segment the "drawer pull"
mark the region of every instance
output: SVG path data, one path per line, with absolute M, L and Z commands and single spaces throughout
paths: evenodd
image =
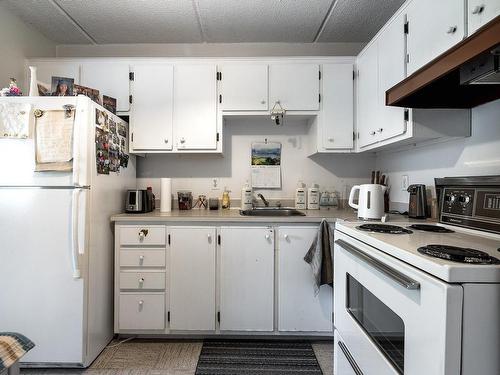
M 457 31 L 457 27 L 455 26 L 450 26 L 447 31 L 447 34 L 453 34 Z
M 143 306 L 144 302 L 145 301 L 141 300 L 138 302 L 139 306 Z
M 345 345 L 342 341 L 338 341 L 338 345 L 356 375 L 363 375 L 363 373 L 359 367 L 351 354 Z
M 141 287 L 144 283 L 145 279 L 144 278 L 140 278 L 138 281 Z
M 139 263 L 141 266 L 144 262 L 144 258 L 146 258 L 142 255 L 140 256 L 139 257 Z
M 372 136 L 376 134 L 376 132 L 375 131 L 371 131 L 370 134 L 371 136 L 372 134 Z
M 140 241 L 144 241 L 142 240 L 147 236 L 149 231 L 147 230 L 149 229 L 141 229 L 139 232 L 139 237 Z
M 472 14 L 476 15 L 481 14 L 484 10 L 485 6 L 483 5 L 477 5 L 479 6 L 475 6 L 472 11 Z

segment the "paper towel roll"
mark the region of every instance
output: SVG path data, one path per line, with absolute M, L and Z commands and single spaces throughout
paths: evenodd
M 171 178 L 161 178 L 160 181 L 160 211 L 163 212 L 170 212 L 171 210 L 171 205 L 172 199 L 171 194 Z

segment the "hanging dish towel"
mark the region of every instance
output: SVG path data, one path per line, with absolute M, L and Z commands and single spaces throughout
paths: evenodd
M 38 109 L 34 111 L 35 119 L 35 152 L 36 162 L 35 171 L 59 171 L 66 172 L 72 170 L 73 146 L 74 111 L 59 110 L 42 111 Z
M 333 286 L 333 258 L 332 256 L 334 243 L 333 232 L 327 220 L 323 219 L 320 224 L 317 235 L 304 258 L 304 259 L 311 267 L 313 275 L 315 281 L 314 288 L 315 295 L 317 296 L 320 290 L 320 286 L 328 284 L 328 285 Z

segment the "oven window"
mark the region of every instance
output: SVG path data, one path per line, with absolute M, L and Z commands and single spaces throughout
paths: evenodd
M 383 303 L 374 295 L 354 278 L 347 273 L 347 297 L 346 306 L 349 313 L 355 319 L 385 356 L 394 366 L 400 374 L 404 374 L 404 341 L 405 329 L 403 320 L 393 311 Z

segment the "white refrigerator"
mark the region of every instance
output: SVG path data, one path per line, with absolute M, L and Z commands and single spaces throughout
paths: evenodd
M 0 103 L 30 103 L 32 109 L 61 110 L 65 104 L 76 107 L 73 136 L 73 172 L 35 172 L 34 139 L 0 139 L 0 274 L 3 281 L 0 287 L 0 331 L 11 331 L 23 333 L 37 345 L 22 359 L 21 365 L 37 367 L 88 367 L 113 337 L 113 231 L 109 216 L 123 210 L 126 190 L 136 188 L 135 158 L 130 156 L 127 168 L 120 168 L 120 173 L 96 174 L 95 111 L 105 109 L 83 96 L 73 97 L 40 97 L 0 98 Z M 111 112 L 106 112 L 114 121 L 127 125 Z

